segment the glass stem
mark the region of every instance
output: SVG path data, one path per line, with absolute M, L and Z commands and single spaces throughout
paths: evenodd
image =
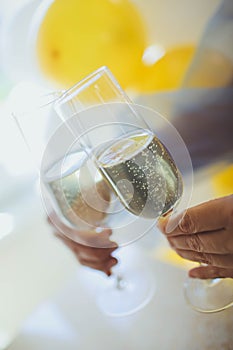
M 122 290 L 124 289 L 126 284 L 123 277 L 121 276 L 123 275 L 117 274 L 113 277 L 115 277 L 115 288 L 118 290 Z

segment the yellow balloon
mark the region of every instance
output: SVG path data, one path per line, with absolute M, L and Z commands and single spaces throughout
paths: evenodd
M 191 45 L 185 45 L 172 48 L 168 50 L 164 54 L 164 55 L 153 64 L 147 65 L 142 61 L 134 80 L 131 87 L 142 93 L 152 92 L 157 90 L 161 90 L 176 89 L 180 87 L 184 77 L 191 62 L 195 51 L 195 47 Z
M 215 196 L 219 197 L 228 195 L 233 194 L 233 164 L 231 164 L 220 172 L 213 176 L 212 181 L 213 188 L 214 190 Z
M 127 88 L 137 73 L 139 64 L 147 43 L 147 39 L 146 30 L 142 19 L 136 8 L 129 0 L 55 0 L 48 9 L 43 19 L 38 33 L 37 44 L 37 50 L 40 66 L 43 72 L 54 81 L 65 87 L 70 86 L 77 82 L 96 69 L 103 65 L 107 65 L 119 81 L 123 88 Z

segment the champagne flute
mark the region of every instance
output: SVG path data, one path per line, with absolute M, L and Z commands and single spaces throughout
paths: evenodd
M 132 242 L 145 233 L 146 228 L 145 224 L 140 223 L 135 230 L 134 223 L 136 218 L 126 211 L 110 187 L 103 178 L 92 160 L 82 148 L 77 140 L 58 162 L 51 164 L 51 151 L 64 136 L 63 128 L 65 127 L 63 123 L 57 130 L 47 145 L 43 158 L 41 166 L 41 191 L 45 206 L 48 213 L 52 200 L 52 205 L 62 222 L 58 222 L 50 217 L 56 227 L 61 232 L 75 242 L 97 248 L 113 248 L 127 244 Z M 138 310 L 148 303 L 153 294 L 154 288 L 153 278 L 150 274 L 144 267 L 139 271 L 133 271 L 129 272 L 120 261 L 120 266 L 115 266 L 111 280 L 111 285 L 101 291 L 97 296 L 99 306 L 107 314 L 113 316 L 121 316 L 130 314 Z M 107 240 L 105 233 L 108 229 L 112 234 Z M 68 230 L 64 229 L 64 223 L 73 230 Z M 123 276 L 128 275 L 127 281 Z M 148 227 L 152 223 L 146 223 Z M 81 229 L 82 235 L 79 234 Z
M 233 306 L 233 279 L 229 278 L 217 278 L 204 280 L 200 279 L 192 278 L 188 277 L 184 284 L 184 292 L 185 298 L 187 302 L 190 307 L 199 312 L 204 313 L 213 313 L 222 311 L 232 306 Z
M 114 222 L 114 228 L 116 241 L 120 247 L 133 242 L 138 239 L 156 223 L 157 219 L 175 208 L 178 212 L 187 207 L 192 187 L 192 176 L 186 176 L 192 174 L 192 167 L 189 155 L 183 142 L 174 128 L 157 113 L 132 103 L 117 82 L 107 67 L 102 67 L 68 90 L 56 101 L 54 108 L 89 156 L 89 160 L 94 164 L 127 211 L 128 221 L 123 217 Z M 121 308 L 126 284 L 118 277 L 118 290 L 106 290 L 101 299 L 102 308 L 109 314 L 117 314 Z M 129 293 L 127 299 L 127 305 L 132 307 L 133 297 L 143 285 L 140 283 L 133 294 Z M 148 123 L 144 117 L 149 113 L 152 123 L 153 129 Z M 134 310 L 139 309 L 134 304 Z M 165 144 L 169 146 L 169 152 Z M 156 121 L 155 126 L 152 121 Z M 144 305 L 143 298 L 141 304 Z M 152 130 L 156 129 L 156 133 Z
M 114 241 L 114 235 L 123 238 L 119 240 L 121 246 L 127 243 L 132 242 L 145 233 L 152 223 L 139 224 L 132 230 L 135 217 L 126 211 L 102 176 L 89 156 L 87 151 L 78 141 L 76 136 L 70 128 L 58 118 L 53 108 L 54 103 L 61 92 L 44 94 L 45 90 L 28 84 L 27 86 L 18 86 L 12 97 L 16 111 L 13 115 L 29 149 L 34 162 L 39 172 L 42 197 L 48 216 L 52 207 L 61 221 L 53 221 L 53 216 L 51 219 L 60 232 L 67 236 L 75 242 L 99 248 L 114 248 L 118 245 Z M 109 315 L 118 316 L 129 314 L 138 310 L 148 303 L 154 293 L 154 280 L 148 271 L 142 267 L 141 271 L 130 272 L 127 282 L 123 281 L 122 273 L 117 273 L 112 279 L 111 288 L 103 291 L 98 298 L 100 308 Z M 112 240 L 105 238 L 106 226 L 113 231 Z M 68 227 L 74 230 L 64 230 L 64 224 Z M 108 299 L 105 294 L 107 290 Z M 83 234 L 79 235 L 81 230 Z
M 54 106 L 58 114 L 64 121 L 83 147 L 113 190 L 117 195 L 126 209 L 134 215 L 143 218 L 156 220 L 159 216 L 164 215 L 181 202 L 181 197 L 184 192 L 182 176 L 186 171 L 184 164 L 191 168 L 191 162 L 189 157 L 189 164 L 182 159 L 184 152 L 177 158 L 181 171 L 177 165 L 171 152 L 162 141 L 167 139 L 163 133 L 164 129 L 164 123 L 168 125 L 164 134 L 171 136 L 170 148 L 179 145 L 177 148 L 179 152 L 184 148 L 186 157 L 188 153 L 178 134 L 174 132 L 174 128 L 157 113 L 153 112 L 156 122 L 157 133 L 153 131 L 145 119 L 141 115 L 139 111 L 142 106 L 137 106 L 132 103 L 113 76 L 107 67 L 102 67 L 67 91 L 57 100 Z M 142 109 L 143 115 L 148 112 Z

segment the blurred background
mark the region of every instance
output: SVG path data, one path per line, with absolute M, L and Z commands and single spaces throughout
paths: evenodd
M 42 91 L 54 91 L 68 88 L 99 67 L 107 65 L 133 101 L 143 103 L 157 110 L 169 119 L 176 92 L 180 89 L 208 20 L 213 15 L 220 4 L 222 0 L 175 0 L 84 0 L 38 0 L 0 0 L 0 294 L 0 349 L 4 349 L 18 333 L 24 321 L 41 302 L 54 294 L 76 270 L 76 263 L 67 251 L 52 237 L 40 199 L 37 173 L 23 140 L 11 116 L 15 108 L 15 95 L 20 100 L 20 92 L 25 95 L 29 85 L 38 87 Z M 216 174 L 209 184 L 200 184 L 205 191 L 206 197 L 228 193 L 231 185 L 232 167 Z M 182 262 L 170 253 L 161 251 L 157 256 L 177 266 L 184 267 Z M 202 79 L 198 83 L 201 87 L 221 86 L 221 82 Z M 193 200 L 198 202 L 200 197 Z

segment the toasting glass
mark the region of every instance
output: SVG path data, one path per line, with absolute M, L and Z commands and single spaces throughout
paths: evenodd
M 107 220 L 100 223 L 101 228 L 110 228 L 114 231 L 111 237 L 121 247 L 138 239 L 155 225 L 158 218 L 165 214 L 186 208 L 191 192 L 191 178 L 183 174 L 191 173 L 191 162 L 187 151 L 182 140 L 172 126 L 157 113 L 132 103 L 113 76 L 107 67 L 102 67 L 93 73 L 60 96 L 55 103 L 54 108 L 76 140 L 66 154 L 74 154 L 77 143 L 86 152 L 89 161 L 98 171 L 102 178 L 112 191 L 112 195 L 119 199 L 113 211 L 108 212 Z M 124 270 L 116 276 L 117 282 L 113 289 L 106 289 L 99 299 L 99 304 L 108 314 L 115 315 L 128 314 L 140 308 L 148 302 L 151 295 L 151 289 L 145 279 L 146 269 L 139 279 L 132 273 L 128 281 L 124 281 Z M 176 162 L 172 156 L 179 150 Z M 80 213 L 72 211 L 80 220 Z M 93 207 L 93 202 L 90 197 L 89 205 Z M 68 219 L 72 225 L 72 220 Z M 70 201 L 66 199 L 66 203 Z
M 79 139 L 73 129 L 59 118 L 54 109 L 54 102 L 65 92 L 46 93 L 43 89 L 27 84 L 17 88 L 12 95 L 15 110 L 13 116 L 30 151 L 34 163 L 39 173 L 42 198 L 46 211 L 53 223 L 61 233 L 75 242 L 97 248 L 115 248 L 134 241 L 144 234 L 151 226 L 151 222 L 139 222 L 135 227 L 134 223 L 138 218 L 126 211 L 112 189 L 105 180 L 90 156 L 89 151 Z M 97 296 L 98 304 L 103 311 L 112 316 L 120 316 L 129 314 L 138 310 L 148 303 L 154 293 L 154 284 L 153 277 L 143 265 L 135 271 L 128 268 L 123 270 L 121 261 L 115 271 L 112 277 L 106 280 L 102 290 Z M 56 212 L 56 217 L 61 220 L 54 220 L 54 215 L 50 216 L 52 210 Z M 108 233 L 112 233 L 111 240 Z M 126 281 L 124 276 L 128 276 Z

